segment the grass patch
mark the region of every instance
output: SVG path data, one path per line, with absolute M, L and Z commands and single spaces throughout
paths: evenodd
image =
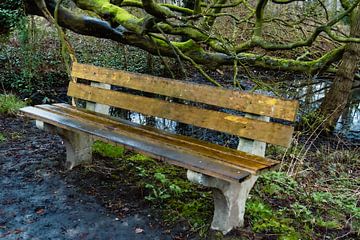
M 123 156 L 124 152 L 125 151 L 123 147 L 116 146 L 106 143 L 99 141 L 95 141 L 92 147 L 93 154 L 94 153 L 98 154 L 104 157 L 115 158 L 119 158 Z
M 0 114 L 8 115 L 12 115 L 16 114 L 19 109 L 25 106 L 26 106 L 26 104 L 15 96 L 16 95 L 8 94 L 0 94 Z

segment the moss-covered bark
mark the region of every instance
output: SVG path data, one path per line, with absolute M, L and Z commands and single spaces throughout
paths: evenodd
M 329 64 L 338 60 L 342 55 L 344 48 L 340 46 L 316 59 L 307 61 L 288 59 L 256 54 L 252 49 L 259 48 L 267 50 L 288 50 L 311 45 L 321 33 L 329 31 L 328 29 L 354 10 L 360 0 L 350 2 L 343 0 L 348 6 L 345 10 L 327 21 L 326 25 L 320 25 L 307 37 L 303 40 L 284 43 L 274 43 L 265 39 L 262 35 L 263 24 L 266 19 L 265 12 L 269 0 L 259 0 L 256 9 L 252 9 L 246 1 L 227 2 L 226 0 L 220 0 L 208 5 L 204 2 L 197 1 L 192 9 L 168 4 L 159 4 L 152 0 L 72 0 L 78 7 L 84 10 L 91 11 L 102 18 L 90 17 L 82 14 L 78 11 L 71 11 L 61 6 L 59 10 L 59 25 L 81 34 L 110 39 L 129 45 L 136 46 L 153 54 L 159 54 L 171 57 L 180 57 L 174 49 L 178 49 L 185 60 L 190 60 L 197 64 L 211 65 L 215 66 L 222 65 L 233 65 L 237 61 L 254 66 L 272 69 L 306 72 L 310 74 L 326 68 Z M 236 6 L 242 3 L 251 13 L 247 19 L 254 18 L 253 29 L 253 35 L 248 39 L 236 44 L 218 33 L 210 30 L 219 13 L 225 9 Z M 140 19 L 123 6 L 130 6 L 144 9 L 147 13 Z M 44 13 L 36 8 L 33 0 L 26 0 L 29 13 L 41 15 Z M 45 0 L 48 9 L 52 14 L 57 0 Z M 355 37 L 349 38 L 342 36 L 343 41 L 360 41 Z M 278 1 L 283 5 L 288 2 Z M 169 43 L 169 36 L 174 40 Z
M 359 70 L 358 68 L 360 60 L 360 43 L 348 43 L 345 48 L 345 52 L 344 53 L 335 78 L 330 89 L 327 93 L 319 109 L 319 113 L 323 116 L 325 120 L 323 124 L 325 130 L 329 131 L 333 130 L 337 122 L 348 103 L 351 93 L 351 89 L 353 85 L 355 73 Z M 360 7 L 357 7 L 356 11 L 353 11 L 350 16 L 351 36 L 356 38 L 360 38 Z

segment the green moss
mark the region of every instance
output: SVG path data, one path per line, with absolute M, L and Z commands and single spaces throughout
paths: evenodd
M 328 229 L 341 229 L 341 225 L 338 221 L 334 220 L 327 220 L 327 221 L 320 218 L 316 220 L 316 224 L 320 227 Z
M 134 161 L 140 161 L 142 162 L 151 161 L 153 162 L 154 160 L 147 156 L 140 154 L 135 154 L 127 158 L 127 160 Z
M 6 94 L 4 95 L 0 95 L 0 114 L 10 115 L 14 115 L 19 109 L 25 106 L 26 106 L 26 104 L 15 96 L 11 94 L 6 95 Z
M 106 16 L 110 16 L 112 17 L 112 21 L 117 23 L 123 26 L 127 29 L 135 32 L 140 34 L 141 32 L 141 27 L 139 23 L 141 21 L 137 17 L 129 13 L 129 12 L 122 8 L 110 3 L 110 1 L 106 0 L 96 0 L 88 1 L 78 0 L 74 2 L 77 2 L 82 9 L 90 10 L 103 17 Z
M 93 145 L 92 148 L 93 152 L 99 154 L 104 157 L 115 158 L 119 158 L 123 156 L 124 154 L 124 148 L 122 147 L 116 146 L 106 143 L 100 141 L 96 141 Z

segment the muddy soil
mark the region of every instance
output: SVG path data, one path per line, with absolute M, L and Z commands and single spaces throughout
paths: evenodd
M 46 133 L 34 127 L 33 122 L 25 120 L 19 117 L 0 117 L 0 132 L 5 136 L 6 140 L 0 143 L 0 239 L 135 239 L 184 239 L 184 233 L 180 230 L 176 232 L 166 229 L 153 221 L 148 209 L 137 192 L 132 190 L 132 186 L 122 186 L 110 194 L 105 191 L 101 192 L 97 186 L 92 194 L 90 190 L 94 181 L 82 179 L 78 170 L 64 172 L 61 164 L 65 156 L 65 150 L 60 138 Z M 113 207 L 118 211 L 110 211 L 106 202 L 115 204 L 114 198 L 119 206 Z M 86 193 L 83 187 L 88 184 Z

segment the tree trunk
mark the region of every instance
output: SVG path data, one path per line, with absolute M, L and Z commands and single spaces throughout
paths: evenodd
M 344 111 L 351 94 L 351 90 L 354 80 L 355 74 L 358 69 L 358 65 L 360 58 L 360 43 L 347 43 L 344 53 L 335 78 L 329 91 L 326 95 L 319 109 L 319 113 L 325 118 L 324 127 L 325 131 L 332 131 L 336 124 L 343 111 Z M 360 9 L 358 6 L 357 9 L 353 11 L 350 17 L 350 35 L 354 37 L 360 37 Z

